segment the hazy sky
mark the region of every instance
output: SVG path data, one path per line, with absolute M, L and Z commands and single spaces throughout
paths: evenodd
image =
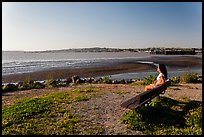
M 127 48 L 165 47 L 202 47 L 202 2 L 152 2 L 99 2 L 51 2 L 47 3 L 37 2 L 12 2 L 8 3 L 4 2 L 2 4 L 2 50 L 32 50 L 52 50 L 73 48 L 96 47 Z

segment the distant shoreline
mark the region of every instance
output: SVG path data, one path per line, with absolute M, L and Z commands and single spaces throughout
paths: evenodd
M 34 51 L 25 51 L 21 50 L 17 51 L 2 51 L 5 52 L 17 52 L 34 53 L 53 53 L 70 52 L 127 52 L 125 51 L 132 52 L 148 52 L 150 53 L 152 51 L 159 51 L 163 50 L 174 51 L 180 50 L 179 51 L 191 50 L 194 49 L 196 54 L 202 54 L 202 48 L 165 48 L 157 47 L 141 48 L 108 48 L 95 47 L 91 48 L 73 48 L 67 49 L 51 50 Z M 188 54 L 183 54 L 186 55 L 190 55 Z M 178 55 L 180 55 L 179 53 Z

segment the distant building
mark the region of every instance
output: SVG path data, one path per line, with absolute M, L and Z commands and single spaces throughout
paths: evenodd
M 196 48 L 191 48 L 193 49 L 152 49 L 150 52 L 150 54 L 157 54 L 172 55 L 195 55 L 196 54 L 195 49 Z

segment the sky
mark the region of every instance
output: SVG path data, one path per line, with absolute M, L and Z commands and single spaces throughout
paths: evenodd
M 160 47 L 202 48 L 202 3 L 200 2 L 2 2 L 2 51 L 13 50 L 35 51 L 50 50 L 56 50 L 74 48 L 88 48 L 95 47 L 118 48 L 137 48 Z

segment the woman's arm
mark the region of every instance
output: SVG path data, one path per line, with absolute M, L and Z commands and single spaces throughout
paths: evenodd
M 164 77 L 162 76 L 158 77 L 161 79 L 159 82 L 155 83 L 157 87 L 158 86 L 161 85 L 165 83 Z

